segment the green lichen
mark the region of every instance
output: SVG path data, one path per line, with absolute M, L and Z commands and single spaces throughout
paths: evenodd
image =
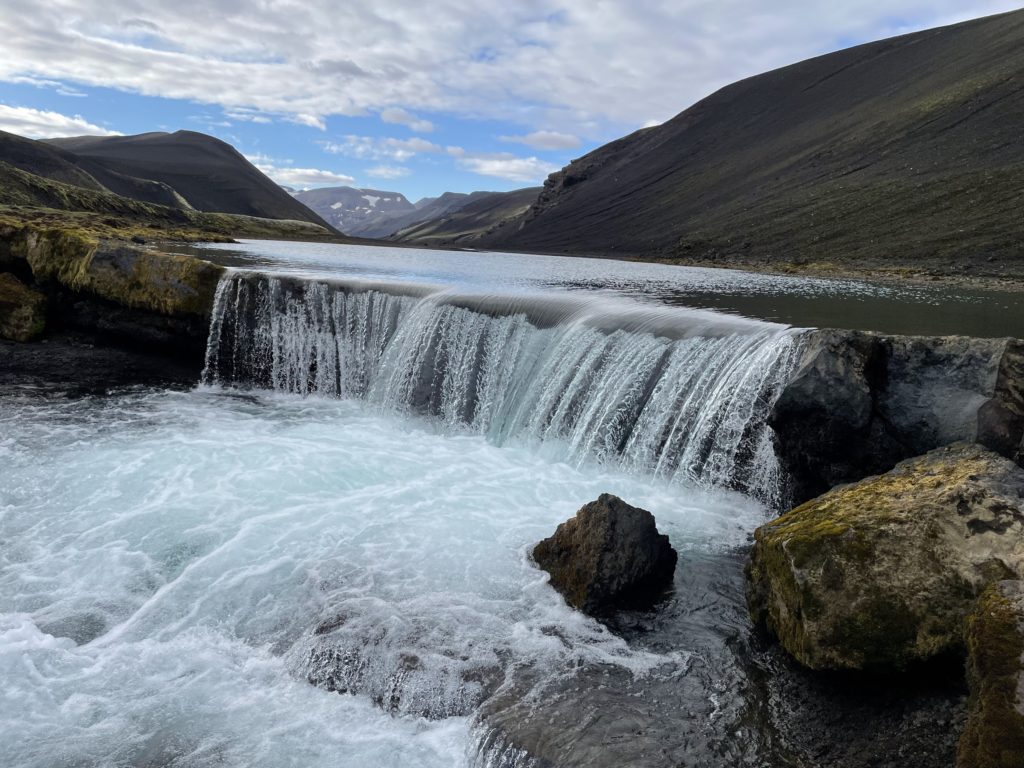
M 959 744 L 957 768 L 1020 768 L 1024 763 L 1024 716 L 1019 708 L 1018 694 L 1021 677 L 1024 673 L 1024 629 L 1021 625 L 1024 615 L 1004 593 L 1003 583 L 990 586 L 979 600 L 976 609 L 967 619 L 968 672 L 971 694 L 968 721 Z
M 0 273 L 0 338 L 23 342 L 33 341 L 43 334 L 46 324 L 46 296 L 27 287 L 14 276 L 7 273 Z
M 747 573 L 749 609 L 755 622 L 767 628 L 798 661 L 813 669 L 896 669 L 963 648 L 963 620 L 983 586 L 1012 572 L 1005 563 L 989 552 L 989 560 L 950 562 L 951 552 L 959 552 L 959 528 L 966 543 L 968 532 L 959 505 L 980 503 L 988 498 L 977 482 L 997 469 L 993 462 L 1002 460 L 976 446 L 959 445 L 902 464 L 888 474 L 838 488 L 795 509 L 757 530 Z M 1010 536 L 1001 542 L 1005 556 L 1015 546 Z M 974 552 L 985 552 L 973 540 Z
M 28 226 L 0 226 L 0 241 L 8 258 L 26 260 L 36 282 L 45 285 L 57 285 L 75 292 L 89 294 L 126 307 L 148 310 L 171 316 L 184 315 L 209 316 L 219 278 L 224 272 L 223 268 L 193 257 L 137 247 L 115 241 L 101 240 L 85 230 L 70 228 L 40 229 Z

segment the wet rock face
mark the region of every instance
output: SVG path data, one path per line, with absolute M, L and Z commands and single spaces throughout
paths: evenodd
M 853 331 L 821 330 L 806 335 L 803 355 L 793 378 L 775 404 L 769 422 L 775 432 L 777 453 L 793 484 L 793 500 L 798 504 L 835 486 L 886 471 L 900 461 L 959 440 L 977 442 L 1009 458 L 1020 461 L 1024 422 L 1024 343 L 1009 339 L 889 336 Z
M 1024 583 L 1017 581 L 1005 581 L 993 585 L 983 594 L 967 622 L 968 675 L 971 692 L 968 720 L 959 744 L 957 768 L 1017 768 L 1024 764 Z
M 560 525 L 553 536 L 540 542 L 533 550 L 533 557 L 539 566 L 551 574 L 551 583 L 573 607 L 592 615 L 603 615 L 623 606 L 639 606 L 652 604 L 671 582 L 678 557 L 665 535 L 658 533 L 653 515 L 649 512 L 632 506 L 611 494 L 602 494 L 597 500 L 582 507 L 573 518 Z
M 32 341 L 42 335 L 46 324 L 46 296 L 26 286 L 12 274 L 0 273 L 0 338 L 21 342 Z
M 1024 576 L 1024 471 L 1013 463 L 976 445 L 960 443 L 902 463 L 889 473 L 830 491 L 757 530 L 748 571 L 748 604 L 754 621 L 766 627 L 799 662 L 813 669 L 897 669 L 964 648 L 964 621 L 980 592 L 995 580 Z

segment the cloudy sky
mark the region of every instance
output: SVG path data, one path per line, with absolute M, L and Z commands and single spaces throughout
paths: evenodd
M 663 121 L 728 82 L 823 53 L 875 39 L 1019 8 L 1018 0 L 629 0 L 125 0 L 0 0 L 0 128 L 33 137 L 187 129 L 207 132 L 229 141 L 280 183 L 301 187 L 347 184 L 401 191 L 412 199 L 448 190 L 511 189 L 540 183 L 548 173 L 598 145 L 643 126 Z

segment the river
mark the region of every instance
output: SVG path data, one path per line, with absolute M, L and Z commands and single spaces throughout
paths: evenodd
M 189 392 L 136 389 L 80 399 L 15 389 L 0 394 L 0 738 L 11 766 L 356 766 L 529 766 L 508 739 L 541 744 L 566 765 L 863 765 L 908 743 L 928 761 L 947 755 L 960 692 L 924 686 L 901 696 L 812 681 L 752 634 L 743 606 L 742 563 L 751 532 L 783 506 L 785 492 L 764 420 L 800 349 L 800 327 L 820 324 L 821 313 L 861 301 L 883 330 L 961 328 L 1001 336 L 1018 329 L 1011 304 L 993 321 L 994 299 L 961 294 L 953 320 L 932 292 L 841 281 L 788 278 L 598 260 L 254 242 L 197 249 L 234 269 L 220 284 L 203 378 Z M 625 614 L 608 626 L 569 610 L 528 557 L 533 544 L 603 491 L 652 511 L 681 556 L 674 590 L 655 611 Z M 800 692 L 780 704 L 785 687 Z

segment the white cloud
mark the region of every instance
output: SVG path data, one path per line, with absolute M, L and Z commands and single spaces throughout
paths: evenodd
M 326 123 L 322 116 L 312 114 L 300 113 L 290 115 L 286 115 L 284 119 L 289 122 L 299 125 L 316 128 L 322 131 L 326 130 Z
M 401 166 L 394 166 L 382 165 L 367 169 L 366 174 L 371 177 L 386 179 L 395 179 L 407 177 L 411 174 L 411 169 Z
M 728 82 L 844 46 L 962 18 L 1018 9 L 1020 0 L 850 0 L 826 4 L 810 0 L 719 0 L 653 0 L 649 2 L 573 0 L 447 0 L 442 5 L 400 0 L 340 4 L 330 0 L 250 5 L 236 0 L 177 0 L 173 3 L 133 0 L 112 4 L 107 0 L 5 0 L 0 19 L 0 80 L 30 79 L 108 88 L 284 116 L 319 129 L 330 115 L 376 115 L 422 132 L 433 126 L 422 113 L 512 121 L 527 135 L 542 129 L 606 140 L 651 120 L 664 120 Z
M 240 107 L 224 109 L 224 114 L 231 119 L 239 121 L 251 122 L 259 124 L 269 124 L 273 121 L 269 116 L 262 114 L 255 110 Z
M 85 135 L 100 135 L 107 136 L 120 134 L 87 121 L 79 115 L 69 116 L 56 112 L 0 104 L 0 130 L 31 138 L 46 138 Z
M 501 136 L 500 139 L 505 142 L 525 144 L 536 149 L 549 150 L 565 150 L 578 148 L 581 144 L 580 138 L 572 134 L 543 130 L 524 135 L 508 136 Z
M 295 188 L 307 188 L 320 186 L 337 185 L 351 186 L 355 183 L 355 179 L 349 175 L 321 169 L 291 167 L 288 161 L 278 161 L 263 155 L 246 155 L 246 158 L 262 172 L 280 185 Z
M 500 178 L 512 181 L 534 184 L 539 184 L 551 173 L 557 171 L 560 167 L 533 157 L 518 157 L 508 153 L 496 153 L 474 154 L 467 153 L 457 159 L 458 165 L 464 169 L 480 175 Z
M 384 109 L 380 113 L 381 119 L 386 123 L 406 125 L 415 132 L 431 132 L 435 128 L 429 120 L 421 119 L 401 108 L 392 107 Z
M 326 141 L 321 143 L 321 147 L 328 153 L 342 155 L 358 159 L 385 159 L 403 162 L 418 154 L 442 153 L 444 149 L 438 145 L 418 137 L 404 139 L 348 135 L 340 141 Z

